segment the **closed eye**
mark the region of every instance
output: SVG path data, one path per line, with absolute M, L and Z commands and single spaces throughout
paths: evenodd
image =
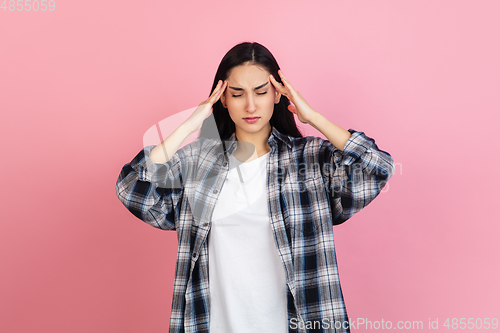
M 267 91 L 262 93 L 257 93 L 257 95 L 264 95 L 268 92 Z M 232 95 L 232 97 L 239 97 L 243 95 L 241 95 Z

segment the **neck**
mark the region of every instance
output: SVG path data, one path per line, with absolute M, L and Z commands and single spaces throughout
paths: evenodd
M 256 133 L 251 133 L 240 131 L 239 132 L 237 127 L 236 132 L 236 140 L 238 141 L 238 145 L 237 150 L 241 155 L 245 155 L 252 156 L 255 152 L 259 157 L 266 153 L 270 151 L 268 140 L 271 133 L 271 126 L 269 123 L 268 126 L 264 128 L 260 131 Z

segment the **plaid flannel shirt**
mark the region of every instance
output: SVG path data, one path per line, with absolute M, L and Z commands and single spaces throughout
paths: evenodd
M 267 172 L 268 209 L 276 247 L 286 272 L 289 332 L 350 332 L 349 322 L 339 281 L 332 226 L 342 223 L 369 204 L 380 192 L 394 172 L 394 163 L 390 154 L 379 149 L 373 140 L 361 132 L 349 129 L 351 135 L 342 152 L 327 140 L 312 136 L 297 138 L 284 135 L 273 127 L 268 142 L 270 149 Z M 180 148 L 166 164 L 154 164 L 148 156 L 154 145 L 145 147 L 121 170 L 116 185 L 116 195 L 133 215 L 154 227 L 177 232 L 178 248 L 169 333 L 194 333 L 209 332 L 210 301 L 207 236 L 210 230 L 212 212 L 229 170 L 228 155 L 236 149 L 235 133 L 226 141 L 200 138 Z

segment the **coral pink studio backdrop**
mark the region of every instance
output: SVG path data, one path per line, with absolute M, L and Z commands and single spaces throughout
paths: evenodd
M 57 2 L 55 11 L 13 11 L 0 9 L 0 56 L 1 162 L 0 305 L 0 331 L 20 333 L 141 332 L 168 332 L 177 242 L 175 233 L 158 230 L 137 219 L 122 206 L 115 194 L 115 182 L 122 167 L 141 150 L 145 131 L 159 121 L 195 106 L 208 97 L 217 66 L 225 52 L 241 41 L 259 41 L 273 52 L 286 76 L 312 106 L 340 126 L 363 131 L 394 157 L 398 170 L 383 193 L 370 205 L 346 223 L 334 229 L 341 280 L 349 316 L 375 322 L 422 321 L 426 332 L 429 321 L 438 320 L 440 332 L 447 318 L 500 318 L 498 189 L 500 84 L 498 1 L 302 1 L 242 2 L 106 1 Z M 303 127 L 305 134 L 320 135 L 311 127 Z M 359 325 L 357 332 L 375 330 Z

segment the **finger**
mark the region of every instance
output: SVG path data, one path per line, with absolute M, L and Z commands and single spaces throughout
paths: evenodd
M 219 80 L 214 90 L 214 92 L 216 92 L 220 89 L 221 85 L 221 82 L 223 81 Z
M 290 91 L 294 91 L 293 87 L 283 74 L 281 70 L 278 70 L 278 72 L 286 88 L 290 89 Z
M 277 87 L 281 88 L 284 86 L 279 82 L 278 82 L 272 74 L 270 74 L 270 78 L 273 85 Z
M 284 88 L 284 86 L 274 78 L 274 77 L 271 73 L 270 78 L 271 76 L 271 81 L 274 86 L 278 91 L 280 93 L 284 95 L 285 95 L 286 91 Z
M 288 83 L 288 81 L 281 70 L 282 69 L 278 70 L 278 72 L 280 76 L 282 79 L 283 80 L 287 81 Z
M 222 85 L 219 87 L 214 96 L 214 99 L 213 104 L 218 101 L 224 92 L 226 87 L 227 87 L 227 81 L 223 81 Z
M 225 91 L 227 86 L 227 81 L 224 81 L 219 89 L 217 93 L 217 98 L 220 98 Z
M 273 79 L 276 83 L 276 87 L 279 93 L 286 97 L 291 101 L 295 98 L 294 97 L 293 91 L 292 91 L 287 87 L 283 86 L 280 82 L 276 81 L 273 76 Z
M 220 84 L 220 79 L 219 82 L 217 84 L 215 88 L 212 92 L 210 96 L 210 97 L 214 96 L 217 92 Z
M 215 99 L 214 103 L 219 98 L 218 96 L 220 92 L 221 83 L 223 86 L 222 80 L 219 80 L 216 87 L 213 91 L 209 98 L 209 99 L 213 100 Z

